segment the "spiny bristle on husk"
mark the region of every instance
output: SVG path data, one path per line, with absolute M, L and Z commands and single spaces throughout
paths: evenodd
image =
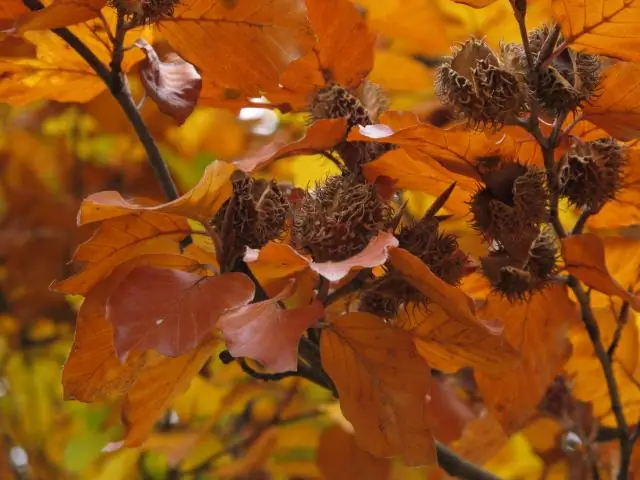
M 183 0 L 108 0 L 107 5 L 125 13 L 130 23 L 137 26 L 155 23 L 165 18 L 172 17 L 176 8 Z
M 470 128 L 483 129 L 488 126 L 496 129 L 513 120 L 526 109 L 527 89 L 524 82 L 524 73 L 518 62 L 513 61 L 513 56 L 518 50 L 511 48 L 503 48 L 500 55 L 495 54 L 484 40 L 472 39 L 454 49 L 453 53 L 438 69 L 436 75 L 436 91 L 443 104 L 451 108 L 458 117 L 467 120 Z
M 605 203 L 614 199 L 617 192 L 623 187 L 623 169 L 626 163 L 626 148 L 612 137 L 608 137 L 588 142 L 574 144 L 559 162 L 557 168 L 557 181 L 561 196 L 566 197 L 571 204 L 579 208 L 585 208 L 595 212 L 599 210 Z
M 528 78 L 529 85 L 534 95 L 545 111 L 554 116 L 563 113 L 574 111 L 581 107 L 596 94 L 601 77 L 602 64 L 597 56 L 568 49 L 556 56 L 548 67 L 538 70 L 534 76 Z M 529 44 L 533 56 L 536 60 L 551 32 L 550 26 L 546 25 L 529 32 Z M 561 33 L 557 42 L 562 44 L 563 38 Z
M 356 175 L 347 174 L 328 178 L 326 182 L 316 185 L 315 190 L 306 194 L 294 212 L 294 221 L 292 235 L 294 246 L 302 251 L 310 253 L 316 262 L 340 261 L 350 257 L 363 250 L 372 238 L 378 234 L 392 215 L 392 210 L 380 197 L 375 186 L 362 182 Z
M 268 242 L 280 237 L 285 227 L 286 220 L 289 215 L 290 207 L 287 197 L 275 181 L 259 180 L 249 177 L 245 177 L 233 181 L 233 193 L 230 199 L 226 202 L 215 216 L 212 223 L 221 235 L 226 259 L 243 253 L 246 247 L 257 249 L 262 247 Z

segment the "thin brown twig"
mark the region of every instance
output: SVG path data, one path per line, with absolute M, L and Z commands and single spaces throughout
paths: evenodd
M 113 35 L 113 44 L 112 59 L 110 64 L 111 70 L 111 79 L 110 86 L 112 94 L 117 95 L 123 90 L 125 84 L 123 79 L 122 64 L 124 56 L 124 51 L 123 44 L 127 30 L 125 27 L 125 12 L 121 9 L 117 9 L 117 15 L 115 35 Z

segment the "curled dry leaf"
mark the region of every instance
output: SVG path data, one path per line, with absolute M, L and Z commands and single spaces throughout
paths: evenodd
M 608 271 L 605 258 L 605 248 L 601 239 L 594 233 L 565 237 L 562 241 L 562 254 L 565 264 L 565 268 L 588 286 L 607 295 L 615 295 L 628 302 L 634 310 L 640 311 L 640 299 L 617 282 Z M 637 284 L 637 278 L 632 281 Z
M 82 203 L 78 216 L 78 221 L 80 225 L 139 212 L 158 212 L 185 216 L 199 221 L 206 224 L 210 222 L 213 216 L 231 195 L 232 189 L 230 178 L 235 169 L 232 165 L 219 161 L 214 161 L 206 169 L 198 184 L 185 194 L 173 201 L 163 204 L 149 206 L 126 200 L 116 191 L 105 191 L 96 193 L 86 198 Z
M 20 16 L 15 27 L 18 35 L 30 30 L 44 30 L 60 28 L 90 20 L 99 16 L 101 10 L 106 4 L 106 0 L 54 0 L 52 4 L 40 10 L 28 12 Z
M 551 6 L 554 17 L 560 26 L 566 42 L 574 49 L 630 61 L 640 61 L 640 52 L 635 36 L 640 26 L 640 8 L 637 0 L 603 0 L 596 8 L 587 0 L 551 0 Z
M 334 320 L 329 328 L 324 330 L 321 339 L 321 355 L 323 367 L 335 384 L 339 394 L 342 412 L 354 427 L 356 442 L 367 451 L 380 457 L 401 456 L 408 465 L 421 465 L 434 464 L 436 460 L 435 442 L 432 435 L 430 416 L 438 413 L 430 411 L 427 397 L 431 389 L 431 373 L 429 367 L 416 352 L 411 335 L 407 332 L 389 325 L 374 315 L 363 313 L 350 313 Z
M 338 423 L 324 430 L 320 437 L 317 455 L 318 467 L 325 478 L 339 480 L 388 480 L 391 472 L 391 463 L 389 459 L 376 457 L 365 451 L 357 445 L 353 434 L 346 432 Z
M 218 325 L 227 344 L 229 352 L 235 357 L 247 357 L 258 361 L 268 369 L 274 372 L 297 371 L 298 345 L 301 337 L 307 329 L 322 319 L 324 312 L 323 305 L 317 300 L 308 305 L 293 309 L 283 309 L 278 303 L 281 298 L 277 297 L 234 310 L 226 314 L 220 318 Z
M 364 250 L 350 258 L 339 262 L 334 262 L 330 261 L 321 263 L 311 262 L 310 265 L 311 269 L 332 282 L 337 282 L 343 278 L 354 268 L 360 267 L 367 268 L 372 268 L 384 264 L 387 260 L 389 256 L 389 250 L 398 246 L 398 241 L 394 235 L 388 232 L 380 232 L 377 236 L 372 239 Z
M 314 122 L 307 130 L 303 138 L 295 142 L 287 144 L 280 148 L 275 152 L 263 157 L 255 155 L 235 161 L 234 165 L 239 169 L 249 173 L 262 169 L 272 162 L 284 157 L 296 155 L 320 153 L 331 149 L 344 139 L 347 129 L 347 119 L 342 117 L 334 119 L 321 119 Z
M 490 295 L 478 314 L 484 318 L 502 320 L 506 339 L 520 354 L 520 361 L 511 366 L 510 370 L 495 374 L 476 371 L 475 376 L 480 391 L 490 411 L 499 421 L 508 434 L 520 429 L 535 411 L 544 394 L 556 375 L 560 374 L 570 352 L 566 336 L 570 326 L 581 324 L 576 306 L 570 299 L 565 286 L 553 285 L 533 295 L 530 301 L 513 303 L 498 295 Z
M 79 246 L 73 256 L 73 261 L 82 264 L 82 270 L 64 280 L 54 282 L 51 288 L 60 293 L 85 295 L 119 265 L 144 254 L 180 254 L 180 242 L 192 232 L 186 219 L 171 215 L 144 211 L 136 214 L 113 218 L 102 223 L 89 240 Z M 187 258 L 196 259 L 205 264 L 215 262 L 215 256 L 192 244 L 181 253 Z M 104 212 L 101 207 L 95 207 L 94 213 L 99 215 Z
M 140 65 L 140 78 L 146 92 L 158 106 L 159 110 L 175 119 L 178 124 L 182 125 L 191 114 L 197 105 L 202 85 L 202 79 L 195 67 L 175 54 L 171 54 L 162 62 L 151 45 L 143 39 L 140 39 L 134 44 L 145 52 L 146 58 Z
M 220 317 L 229 310 L 246 305 L 253 299 L 255 292 L 254 283 L 242 273 L 229 273 L 218 276 L 207 277 L 183 271 L 144 266 L 133 269 L 110 295 L 107 306 L 107 317 L 114 329 L 114 346 L 121 360 L 134 350 L 142 351 L 152 349 L 167 357 L 176 357 L 193 350 L 213 328 Z

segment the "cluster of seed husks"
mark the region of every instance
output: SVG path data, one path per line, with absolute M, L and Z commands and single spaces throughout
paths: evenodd
M 387 100 L 379 87 L 371 82 L 365 81 L 358 89 L 352 90 L 347 89 L 337 84 L 332 84 L 315 92 L 310 102 L 309 109 L 312 120 L 346 118 L 349 129 L 358 125 L 367 126 L 377 122 L 380 114 L 386 110 L 388 106 Z M 351 142 L 343 141 L 333 149 L 339 154 L 347 169 L 355 173 L 359 172 L 362 165 L 376 159 L 386 152 L 394 148 L 391 144 L 372 142 Z
M 284 229 L 290 210 L 289 201 L 282 189 L 275 181 L 260 180 L 247 177 L 233 180 L 233 193 L 231 197 L 222 207 L 215 216 L 212 223 L 220 234 L 222 238 L 224 249 L 223 256 L 227 265 L 243 254 L 246 246 L 256 249 L 260 248 L 270 241 L 280 237 Z
M 557 170 L 556 179 L 560 195 L 566 197 L 571 204 L 579 208 L 586 209 L 593 212 L 599 211 L 606 202 L 614 199 L 617 192 L 623 185 L 623 168 L 627 161 L 625 147 L 610 136 L 585 143 L 577 142 L 572 146 L 556 166 Z
M 523 298 L 534 291 L 543 288 L 548 283 L 555 271 L 557 252 L 553 236 L 541 227 L 547 222 L 548 216 L 547 208 L 548 198 L 546 182 L 546 174 L 542 170 L 506 159 L 497 159 L 495 167 L 483 174 L 484 186 L 478 190 L 471 200 L 471 212 L 473 216 L 473 225 L 493 247 L 489 255 L 481 259 L 483 273 L 491 282 L 494 288 L 510 299 Z
M 455 48 L 452 53 L 438 69 L 436 80 L 436 90 L 443 103 L 451 108 L 462 119 L 466 120 L 471 128 L 483 129 L 487 127 L 499 128 L 505 124 L 512 123 L 523 114 L 531 111 L 531 102 L 537 102 L 546 113 L 554 116 L 576 110 L 594 96 L 600 79 L 601 63 L 598 57 L 567 48 L 546 65 L 545 60 L 562 40 L 561 34 L 555 43 L 549 37 L 552 30 L 548 25 L 530 32 L 528 41 L 536 67 L 534 72 L 530 72 L 523 46 L 514 43 L 501 45 L 499 52 L 493 51 L 484 40 L 472 39 Z
M 448 283 L 455 285 L 459 283 L 463 275 L 466 264 L 467 258 L 459 249 L 456 235 L 439 232 L 439 220 L 429 213 L 425 217 L 410 225 L 403 227 L 397 237 L 399 241 L 399 246 L 407 250 L 421 259 L 425 264 L 429 266 L 432 272 Z M 428 304 L 429 299 L 407 282 L 398 271 L 389 265 L 386 274 L 379 279 L 365 291 L 361 298 L 359 306 L 359 311 L 372 313 L 387 319 L 395 317 L 402 306 L 413 305 L 421 306 Z
M 145 25 L 157 22 L 165 18 L 173 16 L 175 8 L 181 3 L 181 0 L 108 0 L 107 4 L 113 8 L 124 12 L 127 16 L 132 25 Z

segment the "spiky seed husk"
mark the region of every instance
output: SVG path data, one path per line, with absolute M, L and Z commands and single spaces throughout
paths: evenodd
M 538 226 L 547 221 L 547 200 L 546 175 L 542 170 L 505 159 L 500 159 L 494 168 L 485 170 L 482 175 L 485 186 L 480 188 L 472 197 L 470 203 L 473 227 L 483 235 L 489 242 L 497 241 L 516 258 L 523 258 L 527 255 L 531 243 L 538 233 Z
M 346 118 L 349 128 L 359 125 L 367 126 L 377 122 L 380 114 L 388 108 L 388 101 L 379 86 L 368 81 L 364 81 L 355 91 L 350 91 L 337 84 L 332 84 L 315 92 L 310 102 L 309 109 L 312 121 L 324 119 Z M 358 173 L 361 165 L 374 160 L 386 152 L 394 148 L 393 144 L 370 142 L 345 142 L 335 147 L 348 168 Z
M 564 52 L 557 56 L 547 68 L 537 71 L 533 78 L 528 78 L 528 82 L 537 100 L 546 112 L 554 116 L 563 113 L 576 110 L 595 95 L 601 76 L 601 62 L 597 56 L 592 55 L 567 48 Z M 546 25 L 529 32 L 529 42 L 531 51 L 535 59 L 539 55 L 544 44 L 551 32 L 550 26 Z M 561 34 L 558 43 L 564 41 Z
M 134 25 L 145 25 L 155 23 L 165 18 L 173 16 L 175 8 L 180 4 L 182 0 L 108 0 L 107 5 L 113 8 L 123 11 L 127 16 L 129 21 Z
M 394 294 L 393 282 L 387 278 L 383 278 L 380 282 L 376 283 L 372 288 L 364 292 L 360 300 L 358 307 L 358 311 L 373 314 L 384 319 L 394 319 L 398 314 L 403 301 L 398 296 Z
M 554 235 L 547 229 L 541 231 L 532 244 L 530 249 L 529 254 L 525 268 L 531 273 L 534 283 L 535 288 L 539 288 L 549 283 L 553 277 L 557 270 L 558 251 Z
M 246 177 L 233 181 L 233 194 L 214 217 L 213 224 L 222 236 L 223 245 L 227 259 L 244 252 L 245 246 L 256 249 L 281 236 L 290 210 L 289 202 L 285 193 L 275 181 L 259 180 L 250 177 Z
M 456 115 L 467 120 L 471 128 L 483 129 L 487 126 L 497 128 L 516 117 L 525 110 L 527 93 L 524 81 L 524 73 L 519 63 L 512 60 L 515 49 L 501 49 L 501 56 L 496 55 L 484 40 L 472 39 L 454 49 L 453 54 L 438 69 L 436 76 L 436 91 L 442 102 L 453 110 Z
M 597 211 L 607 202 L 614 199 L 623 184 L 623 168 L 626 163 L 626 152 L 624 146 L 611 137 L 607 137 L 582 144 L 578 142 L 566 153 L 557 166 L 557 180 L 561 196 L 566 197 L 572 205 L 577 207 Z
M 292 238 L 295 247 L 310 254 L 316 262 L 340 261 L 350 257 L 363 250 L 372 238 L 379 233 L 391 216 L 392 210 L 382 201 L 373 185 L 361 182 L 355 174 L 330 177 L 324 184 L 317 184 L 315 190 L 306 194 L 302 199 L 299 206 L 294 212 L 294 220 Z

